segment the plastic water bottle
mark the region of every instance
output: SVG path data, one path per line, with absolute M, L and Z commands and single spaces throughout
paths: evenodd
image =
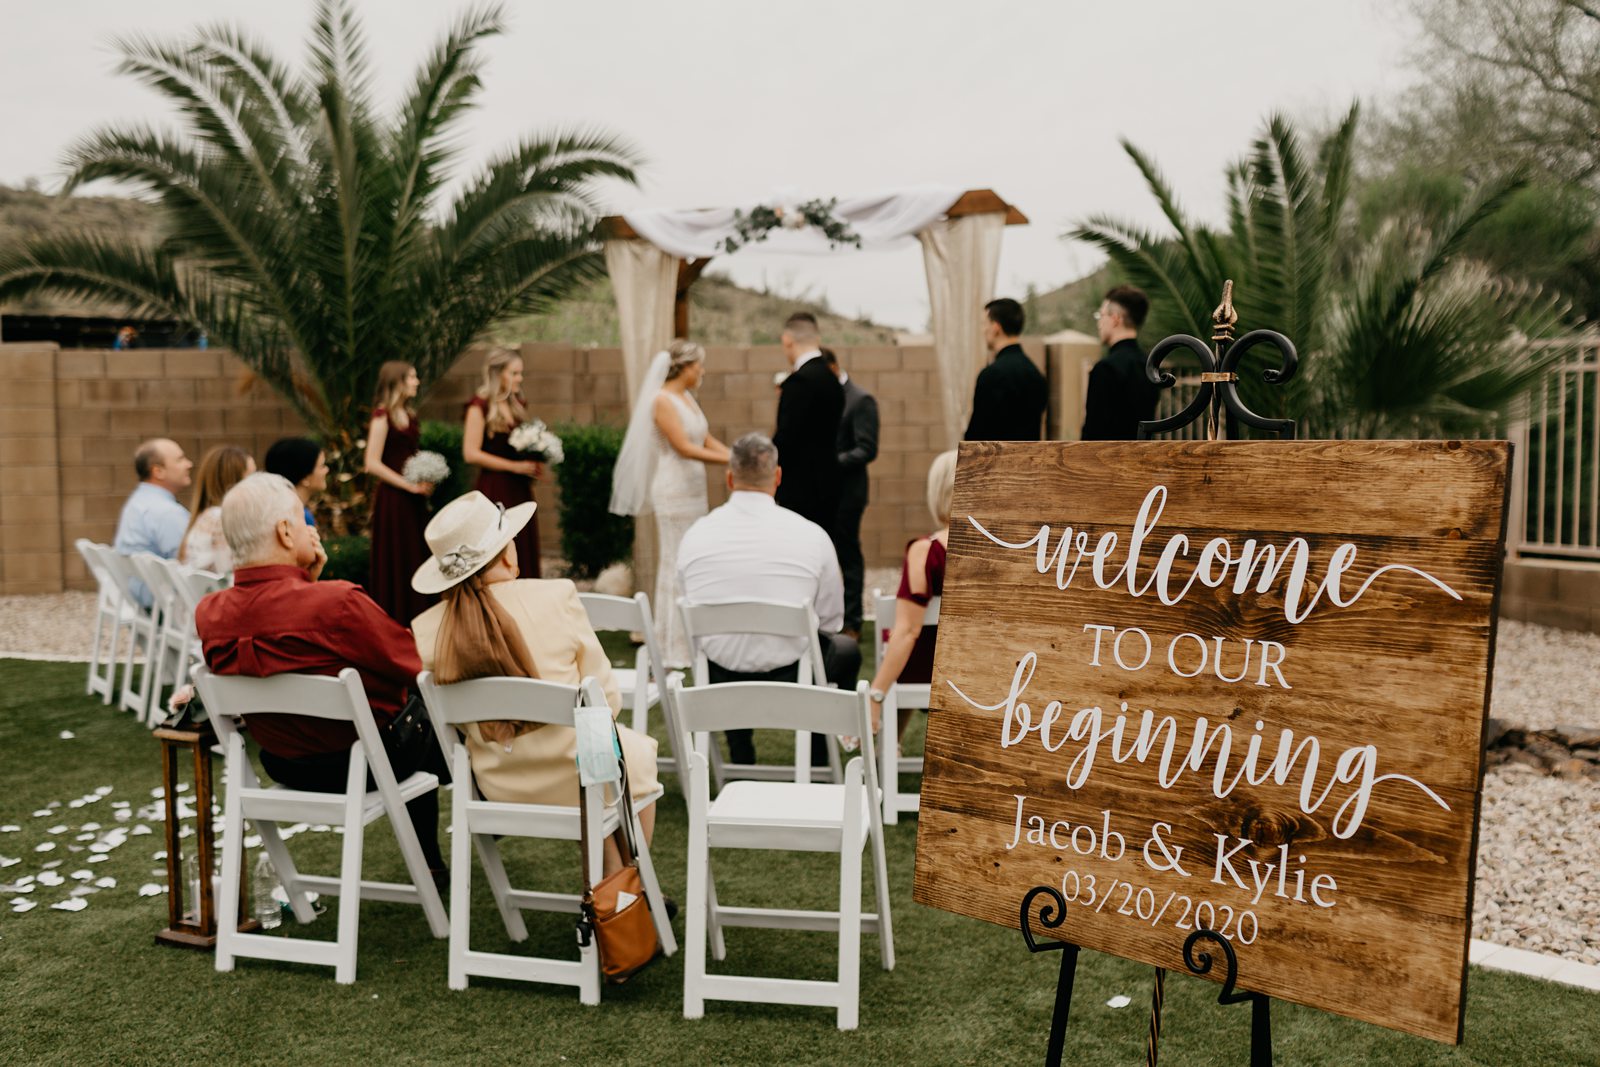
M 265 850 L 259 854 L 252 878 L 251 894 L 254 916 L 263 930 L 275 929 L 281 925 L 282 919 L 281 907 L 274 894 L 279 884 L 275 871 Z

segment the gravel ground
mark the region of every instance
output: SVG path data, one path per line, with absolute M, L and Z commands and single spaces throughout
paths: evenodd
M 1473 934 L 1485 940 L 1600 965 L 1600 877 L 1600 786 L 1594 781 L 1569 781 L 1547 777 L 1515 763 L 1494 768 L 1485 778 Z M 1491 714 L 1509 723 L 1539 730 L 1565 723 L 1600 725 L 1600 637 L 1504 620 L 1499 631 Z M 18 653 L 64 656 L 83 655 L 92 638 L 94 594 L 84 592 L 25 597 L 0 597 L 0 656 Z M 895 587 L 899 580 L 896 568 L 869 570 L 865 589 Z

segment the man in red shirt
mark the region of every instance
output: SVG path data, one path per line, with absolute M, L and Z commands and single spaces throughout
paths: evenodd
M 260 473 L 245 478 L 225 495 L 222 505 L 222 528 L 236 563 L 233 586 L 204 597 L 196 611 L 196 627 L 208 667 L 217 674 L 265 677 L 290 672 L 332 676 L 351 666 L 360 674 L 397 780 L 423 768 L 449 780 L 439 748 L 428 735 L 424 744 L 398 745 L 384 726 L 399 713 L 421 664 L 410 630 L 391 619 L 360 587 L 345 581 L 317 581 L 328 558 L 315 528 L 306 526 L 302 502 L 290 483 L 279 475 Z M 349 754 L 357 736 L 351 724 L 292 714 L 247 715 L 248 731 L 261 747 L 261 765 L 273 780 L 294 789 L 339 793 L 345 788 Z M 446 868 L 438 845 L 438 791 L 428 791 L 407 804 L 419 842 L 437 882 Z M 367 789 L 376 788 L 369 774 Z

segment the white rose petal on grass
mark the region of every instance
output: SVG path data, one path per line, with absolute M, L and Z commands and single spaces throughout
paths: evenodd
M 76 836 L 74 840 L 80 842 L 91 841 L 95 840 L 96 836 L 93 832 L 85 832 Z
M 15 865 L 21 862 L 21 857 L 14 858 L 10 857 L 0 856 L 0 868 L 3 868 Z
M 64 824 L 58 824 L 58 825 L 47 828 L 47 833 L 54 835 L 60 834 L 66 832 L 70 827 Z
M 94 822 L 82 824 L 80 829 L 84 831 L 96 831 L 101 828 L 101 824 Z
M 37 879 L 38 884 L 48 887 L 54 887 L 63 884 L 65 880 L 62 875 L 54 871 L 45 871 L 40 874 Z
M 95 880 L 94 884 L 97 888 L 106 889 L 116 888 L 117 884 L 117 879 L 107 876 Z
M 86 869 L 81 869 L 71 873 L 69 877 L 75 880 L 84 881 L 88 881 L 93 877 L 92 872 Z
M 166 891 L 166 887 L 153 883 L 145 883 L 139 887 L 138 894 L 141 897 L 150 897 L 159 895 Z
M 1130 997 L 1123 995 L 1116 995 L 1109 999 L 1106 1003 L 1109 1008 L 1118 1009 L 1126 1007 L 1131 1003 Z
M 94 792 L 100 796 L 104 796 L 108 795 L 114 791 L 113 787 L 109 785 L 103 785 L 96 788 Z
M 83 807 L 85 803 L 84 799 L 78 798 L 69 802 L 68 807 L 74 809 Z
M 101 853 L 103 854 L 94 854 L 87 857 L 86 862 L 91 863 L 96 863 L 103 862 L 109 859 L 109 855 Z
M 63 862 L 62 860 L 55 860 L 42 864 L 42 870 L 47 871 L 53 870 L 62 866 Z
M 153 832 L 150 826 L 144 823 L 140 823 L 132 828 L 130 832 L 134 836 L 151 834 Z
M 75 734 L 71 731 L 67 730 L 61 730 L 58 737 L 63 740 L 70 740 L 75 738 Z
M 52 851 L 56 848 L 55 842 L 45 842 L 36 846 L 34 850 L 37 853 L 42 853 Z
M 51 809 L 47 808 L 33 811 L 31 816 L 35 818 L 48 817 L 51 813 Z
M 12 833 L 19 832 L 21 828 L 20 826 L 13 824 L 9 824 L 0 826 L 0 833 Z
M 35 902 L 31 900 L 23 900 L 19 902 L 13 902 L 11 910 L 15 913 L 24 913 L 31 910 L 37 906 Z
M 50 906 L 55 910 L 72 911 L 80 911 L 87 907 L 87 901 L 81 897 L 74 897 L 56 903 Z

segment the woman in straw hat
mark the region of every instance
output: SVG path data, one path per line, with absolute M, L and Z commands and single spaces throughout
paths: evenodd
M 444 506 L 426 527 L 425 536 L 432 555 L 417 571 L 411 584 L 420 594 L 442 594 L 441 602 L 418 616 L 411 624 L 423 667 L 433 671 L 440 685 L 482 677 L 530 677 L 573 686 L 589 675 L 599 680 L 614 715 L 620 707 L 619 688 L 571 580 L 519 579 L 516 537 L 533 517 L 537 504 L 531 501 L 506 510 L 475 490 Z M 575 730 L 567 727 L 498 721 L 468 725 L 465 739 L 479 791 L 490 801 L 576 806 L 579 801 Z M 643 796 L 657 789 L 655 739 L 618 726 L 633 795 Z M 638 813 L 647 841 L 653 829 L 654 805 Z M 607 844 L 607 869 L 616 862 L 613 845 Z

